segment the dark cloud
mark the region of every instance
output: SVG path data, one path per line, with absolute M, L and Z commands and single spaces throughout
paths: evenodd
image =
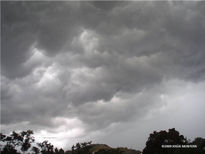
M 1 2 L 1 31 L 2 57 L 1 86 L 2 122 L 5 132 L 9 126 L 21 128 L 29 126 L 37 130 L 45 129 L 51 132 L 56 132 L 64 127 L 63 123 L 67 126 L 71 124 L 76 126 L 69 129 L 76 129 L 78 136 L 83 128 L 85 132 L 91 134 L 96 131 L 102 133 L 114 125 L 123 125 L 123 123 L 140 123 L 141 119 L 149 117 L 155 117 L 156 112 L 161 113 L 164 107 L 171 114 L 171 106 L 182 99 L 177 93 L 181 94 L 188 93 L 184 98 L 192 96 L 188 88 L 181 92 L 183 86 L 189 86 L 196 89 L 196 93 L 193 97 L 201 102 L 203 96 L 199 93 L 205 89 L 203 85 L 205 77 L 205 60 L 204 43 L 205 21 L 203 16 L 205 6 L 203 2 L 121 2 L 111 2 Z

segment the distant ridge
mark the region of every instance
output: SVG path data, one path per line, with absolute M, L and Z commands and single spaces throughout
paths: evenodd
M 75 151 L 74 154 L 76 153 L 77 154 L 81 153 L 84 154 L 141 154 L 142 152 L 137 150 L 131 149 L 127 149 L 129 148 L 123 147 L 113 148 L 105 144 L 93 144 L 89 145 L 80 149 Z M 67 151 L 68 153 L 65 154 L 71 154 L 69 153 L 71 151 Z

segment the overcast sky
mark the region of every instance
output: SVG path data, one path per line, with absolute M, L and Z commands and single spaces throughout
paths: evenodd
M 205 137 L 205 35 L 205 2 L 123 2 L 1 2 L 1 132 L 7 133 L 13 130 L 23 130 L 32 129 L 36 134 L 36 140 L 48 140 L 57 146 L 67 149 L 77 142 L 92 140 L 95 143 L 104 143 L 114 147 L 123 146 L 142 150 L 149 135 L 155 130 L 166 130 L 174 127 L 182 134 L 191 139 L 198 136 Z

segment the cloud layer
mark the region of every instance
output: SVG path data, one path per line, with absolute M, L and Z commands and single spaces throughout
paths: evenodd
M 108 141 L 109 133 L 113 134 L 115 145 L 128 143 L 134 145 L 132 137 L 129 142 L 118 137 L 121 130 L 125 136 L 130 137 L 133 131 L 127 127 L 132 127 L 141 132 L 143 127 L 150 126 L 142 132 L 149 133 L 155 129 L 162 129 L 172 127 L 177 127 L 189 135 L 196 135 L 185 129 L 186 125 L 182 126 L 178 123 L 166 123 L 166 118 L 173 119 L 170 115 L 176 104 L 183 101 L 182 107 L 193 103 L 200 108 L 196 108 L 197 112 L 186 109 L 198 118 L 197 124 L 203 123 L 202 116 L 204 112 L 202 108 L 205 99 L 201 92 L 205 90 L 205 44 L 205 22 L 204 18 L 205 2 L 129 2 L 1 2 L 2 25 L 1 30 L 2 57 L 1 82 L 1 121 L 3 131 L 16 128 L 20 129 L 31 128 L 40 133 L 54 134 L 64 132 L 56 142 L 60 142 L 64 136 L 68 137 L 62 140 L 70 145 L 72 140 L 91 138 L 97 141 Z M 157 128 L 155 123 L 147 124 L 145 119 L 161 119 L 165 124 Z M 178 116 L 184 120 L 185 110 L 181 109 Z M 113 129 L 117 129 L 117 133 L 111 133 Z M 139 148 L 143 147 L 143 143 L 139 142 Z M 198 135 L 205 136 L 201 130 Z M 160 116 L 165 114 L 164 119 Z M 195 90 L 190 92 L 190 88 Z M 184 99 L 180 100 L 183 95 Z

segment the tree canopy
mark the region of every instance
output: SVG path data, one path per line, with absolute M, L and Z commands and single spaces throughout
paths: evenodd
M 172 128 L 167 131 L 163 130 L 158 132 L 154 131 L 155 132 L 151 133 L 146 143 L 146 147 L 143 150 L 143 154 L 201 154 L 205 152 L 205 139 L 200 138 L 196 138 L 193 142 L 191 142 L 188 140 L 176 130 L 174 129 L 176 128 Z M 189 147 L 193 146 L 192 147 L 194 148 L 187 148 Z

